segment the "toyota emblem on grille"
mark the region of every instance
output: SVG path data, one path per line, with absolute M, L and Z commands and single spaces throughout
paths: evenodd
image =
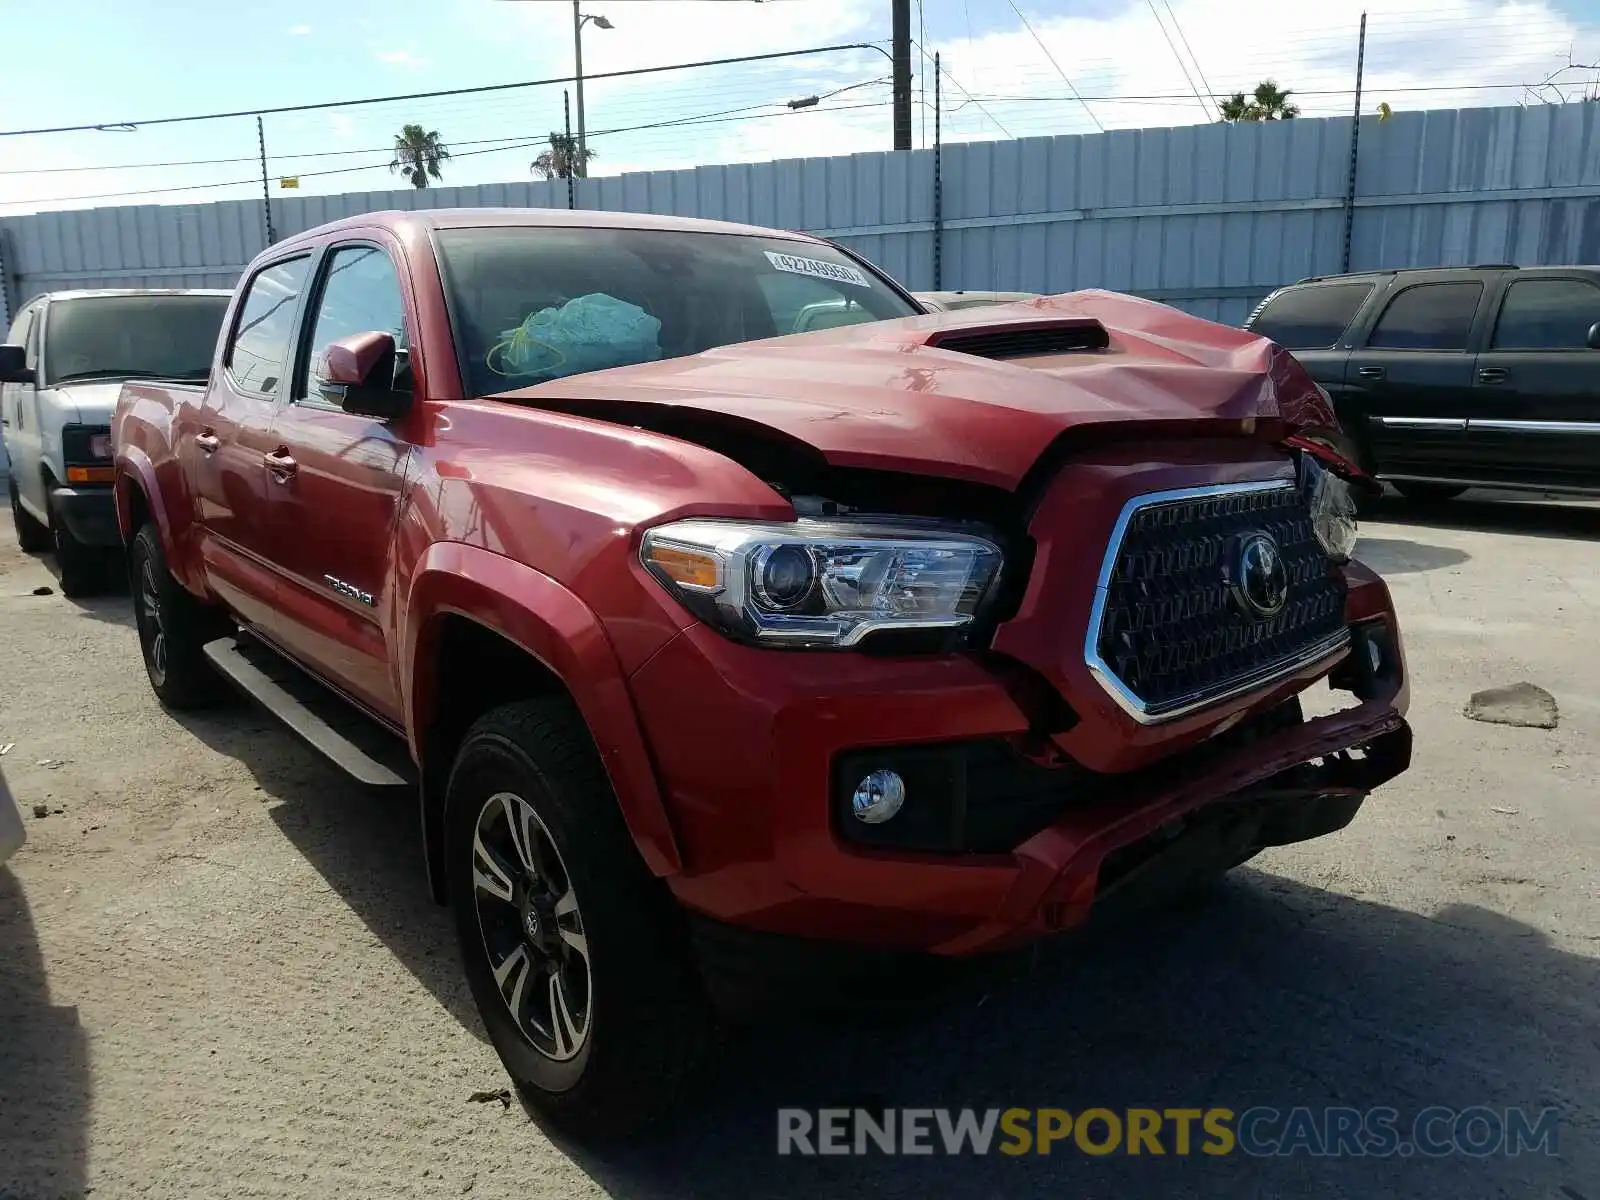
M 1288 574 L 1277 542 L 1267 533 L 1253 533 L 1240 539 L 1233 557 L 1230 584 L 1234 596 L 1247 615 L 1258 618 L 1266 618 L 1277 614 L 1286 604 L 1289 586 Z

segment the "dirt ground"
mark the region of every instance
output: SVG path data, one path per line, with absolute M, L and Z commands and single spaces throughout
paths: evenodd
M 1600 507 L 1470 499 L 1423 510 L 1391 502 L 1366 526 L 1361 555 L 1389 576 L 1406 628 L 1417 744 L 1414 770 L 1379 793 L 1344 833 L 1259 857 L 1211 905 L 1085 945 L 1012 985 L 898 1029 L 774 1029 L 736 1034 L 706 1107 L 641 1145 L 603 1151 L 554 1144 L 517 1108 L 468 1100 L 505 1082 L 462 985 L 447 919 L 425 896 L 413 810 L 370 798 L 248 706 L 194 719 L 164 714 L 146 686 L 125 596 L 77 603 L 33 590 L 56 585 L 47 560 L 27 557 L 0 531 L 0 722 L 1 768 L 28 816 L 29 843 L 0 874 L 0 1197 L 52 1200 L 71 1197 L 752 1196 L 1279 1196 L 1600 1198 Z M 1411 1158 L 1106 1157 L 795 1159 L 775 1156 L 775 1108 L 865 1102 L 902 1106 L 1395 1106 L 1556 1106 L 1562 1113 L 1558 1156 Z M 1526 680 L 1549 690 L 1561 708 L 1555 731 L 1472 723 L 1461 712 L 1471 692 Z

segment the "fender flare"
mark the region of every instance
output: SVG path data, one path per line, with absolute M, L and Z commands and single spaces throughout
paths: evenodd
M 588 727 L 635 844 L 651 873 L 662 877 L 682 870 L 682 859 L 624 677 L 608 637 L 594 612 L 563 585 L 533 568 L 492 551 L 458 542 L 438 542 L 429 547 L 413 569 L 399 630 L 401 690 L 405 705 L 405 723 L 413 754 L 424 769 L 422 801 L 425 843 L 435 895 L 443 898 L 437 851 L 442 832 L 443 805 L 439 786 L 430 788 L 425 734 L 436 712 L 435 647 L 440 615 L 457 615 L 500 635 L 538 661 L 566 688 Z
M 162 496 L 156 482 L 154 467 L 147 454 L 139 446 L 120 447 L 118 467 L 114 488 L 114 497 L 117 520 L 125 543 L 130 543 L 138 531 L 133 527 L 133 506 L 130 490 L 137 488 L 158 529 L 161 538 L 170 560 L 172 545 L 170 523 Z

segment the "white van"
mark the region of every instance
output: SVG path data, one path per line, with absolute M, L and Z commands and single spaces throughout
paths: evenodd
M 9 460 L 9 499 L 18 539 L 25 552 L 56 551 L 64 595 L 87 595 L 106 582 L 120 539 L 114 513 L 110 419 L 123 382 L 130 379 L 206 380 L 230 292 L 215 290 L 99 290 L 56 292 L 34 298 L 21 308 L 0 351 L 0 431 Z

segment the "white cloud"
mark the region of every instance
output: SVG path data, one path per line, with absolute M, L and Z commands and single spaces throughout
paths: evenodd
M 290 36 L 306 36 L 312 33 L 312 28 L 310 25 L 303 24 L 290 27 L 287 31 Z
M 377 61 L 386 65 L 408 70 L 417 70 L 429 65 L 429 60 L 416 54 L 410 49 L 377 52 L 374 56 Z

